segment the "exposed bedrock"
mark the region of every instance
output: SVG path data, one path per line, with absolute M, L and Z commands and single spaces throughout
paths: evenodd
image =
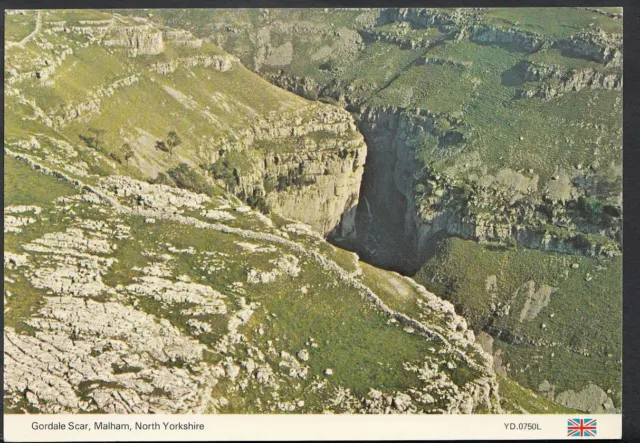
M 336 107 L 320 105 L 307 115 L 284 115 L 270 121 L 260 122 L 243 135 L 237 143 L 226 145 L 211 158 L 213 175 L 223 180 L 228 189 L 251 204 L 268 208 L 275 213 L 307 223 L 324 236 L 331 235 L 337 238 L 346 238 L 355 236 L 355 209 L 359 199 L 359 191 L 367 153 L 367 148 L 362 137 L 358 132 L 352 116 L 346 111 Z M 237 161 L 238 156 L 243 158 L 242 165 Z
M 464 148 L 464 135 L 458 130 L 456 121 L 424 110 L 414 111 L 393 107 L 371 107 L 353 102 L 349 96 L 339 95 L 339 99 L 356 118 L 358 127 L 366 142 L 367 155 L 355 218 L 355 236 L 351 224 L 337 230 L 350 233 L 345 236 L 330 236 L 330 240 L 345 248 L 356 251 L 363 259 L 377 266 L 411 275 L 419 268 L 426 257 L 431 240 L 439 233 L 477 241 L 511 245 L 516 243 L 523 247 L 545 251 L 592 256 L 613 256 L 621 254 L 620 209 L 612 206 L 603 220 L 596 222 L 589 219 L 588 208 L 581 207 L 580 198 L 559 198 L 553 194 L 535 193 L 499 185 L 504 176 L 519 175 L 509 170 L 498 171 L 496 183 L 486 186 L 466 182 L 424 167 L 416 158 L 415 142 L 425 134 L 432 136 L 431 155 L 437 157 L 454 155 Z M 568 89 L 617 89 L 621 82 L 593 71 L 535 71 L 540 65 L 529 64 L 526 75 L 537 78 L 542 75 L 562 78 Z M 273 74 L 266 77 L 275 84 L 298 94 L 334 97 L 331 85 L 319 85 L 303 77 Z M 449 119 L 450 129 L 444 132 L 438 129 L 438 120 Z M 348 223 L 353 220 L 353 213 L 349 211 Z
M 415 159 L 413 141 L 422 133 L 434 133 L 435 116 L 425 113 L 417 113 L 389 107 L 385 108 L 364 108 L 359 110 L 359 128 L 365 139 L 368 151 L 356 215 L 356 236 L 349 242 L 337 242 L 342 246 L 356 251 L 365 260 L 377 266 L 408 274 L 415 272 L 425 259 L 431 242 L 438 233 L 477 241 L 504 244 L 516 243 L 524 247 L 548 251 L 591 256 L 612 256 L 620 254 L 620 242 L 618 217 L 611 217 L 610 226 L 605 229 L 585 220 L 575 201 L 561 201 L 544 197 L 514 199 L 513 192 L 495 186 L 485 187 L 466 183 L 425 168 Z M 447 137 L 441 137 L 437 144 L 446 143 Z M 605 235 L 592 236 L 591 232 Z

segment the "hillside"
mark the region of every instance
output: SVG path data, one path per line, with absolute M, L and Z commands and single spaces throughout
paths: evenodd
M 234 11 L 174 10 L 154 14 L 156 22 L 177 25 L 187 23 L 196 35 L 213 40 L 266 79 L 301 96 L 342 106 L 353 114 L 368 149 L 356 218 L 356 236 L 331 240 L 359 254 L 366 262 L 411 276 L 442 297 L 454 302 L 475 331 L 489 334 L 510 375 L 535 391 L 576 407 L 603 410 L 602 402 L 619 407 L 621 391 L 622 115 L 622 12 L 620 8 L 469 8 L 454 9 L 384 8 L 380 9 L 282 9 Z M 523 308 L 539 298 L 542 305 L 522 318 Z M 582 340 L 598 330 L 595 350 Z M 612 315 L 600 316 L 602 308 Z
M 230 191 L 254 204 L 266 205 L 284 215 L 294 215 L 323 233 L 331 232 L 356 203 L 366 148 L 349 114 L 338 108 L 307 101 L 271 85 L 243 67 L 237 59 L 185 31 L 155 28 L 146 20 L 107 15 L 96 11 L 83 12 L 82 21 L 72 12 L 43 13 L 41 31 L 23 46 L 10 44 L 7 49 L 6 109 L 12 110 L 7 116 L 5 142 L 14 152 L 28 152 L 49 164 L 66 163 L 65 154 L 77 153 L 76 161 L 65 166 L 66 172 L 79 177 L 95 175 L 123 174 L 142 179 L 170 180 L 166 173 L 182 163 L 218 179 Z M 173 148 L 167 134 L 173 130 L 182 142 Z M 349 231 L 349 221 L 345 219 L 344 229 Z M 303 186 L 314 189 L 300 193 Z M 304 214 L 299 213 L 300 206 L 307 208 Z M 330 192 L 334 198 L 323 198 Z
M 619 112 L 621 46 L 589 61 L 558 49 L 566 41 L 585 52 L 591 46 L 553 26 L 539 30 L 540 46 L 520 37 L 532 17 L 509 17 L 503 11 L 339 10 L 174 10 L 142 11 L 57 10 L 53 11 L 9 11 L 6 16 L 4 167 L 5 171 L 5 412 L 213 413 L 461 413 L 613 411 L 620 405 L 619 266 L 620 253 L 619 124 L 611 112 Z M 571 299 L 583 304 L 600 295 L 614 315 L 598 324 L 595 304 L 575 323 L 559 312 Z M 505 132 L 483 118 L 502 112 L 523 128 L 540 119 L 528 132 L 513 132 L 527 149 L 508 149 Z M 602 343 L 588 364 L 575 356 L 584 349 L 584 333 L 597 329 Z M 459 99 L 432 97 L 434 89 L 448 95 L 477 76 L 479 90 Z M 615 16 L 602 15 L 596 46 L 619 31 Z M 556 360 L 545 359 L 534 375 L 528 346 L 553 350 Z M 504 48 L 504 28 L 519 27 L 516 40 L 537 50 Z M 554 131 L 573 142 L 544 150 L 541 143 Z M 587 368 L 566 378 L 558 368 L 567 363 Z M 486 321 L 506 303 L 515 305 L 501 320 Z M 546 67 L 554 50 L 565 65 Z M 509 67 L 522 82 L 498 75 Z M 525 276 L 520 267 L 531 261 L 538 266 Z M 538 324 L 544 314 L 547 327 L 541 337 Z M 500 41 L 476 42 L 488 33 Z M 561 117 L 583 125 L 574 131 Z M 495 290 L 483 284 L 493 275 Z M 482 104 L 488 111 L 468 111 Z

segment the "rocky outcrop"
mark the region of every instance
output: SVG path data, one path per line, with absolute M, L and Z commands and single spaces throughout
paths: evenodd
M 622 13 L 615 13 L 602 10 L 603 9 L 584 7 L 579 8 L 585 10 L 599 14 L 604 15 L 610 18 L 620 19 L 624 18 Z
M 223 184 L 236 194 L 245 199 L 263 198 L 273 212 L 308 223 L 324 236 L 332 233 L 340 237 L 353 236 L 355 229 L 355 210 L 359 197 L 360 184 L 367 153 L 366 145 L 357 131 L 351 116 L 344 110 L 327 106 L 318 106 L 308 115 L 280 116 L 274 120 L 258 122 L 236 145 L 225 144 L 220 153 L 211 159 L 214 167 L 220 167 L 226 163 L 234 170 L 232 184 L 227 179 Z M 237 167 L 227 159 L 237 150 L 248 150 L 247 158 L 252 160 L 251 166 Z M 271 150 L 270 146 L 280 145 L 279 149 Z
M 163 32 L 164 37 L 167 41 L 177 45 L 186 46 L 196 48 L 201 47 L 203 42 L 202 39 L 197 38 L 193 36 L 191 32 L 184 30 L 174 29 L 170 29 Z
M 459 62 L 459 61 L 440 58 L 427 57 L 420 60 L 420 64 L 429 65 L 436 65 L 450 67 L 455 69 L 462 70 L 468 68 L 472 66 L 472 62 L 470 61 Z
M 619 408 L 615 408 L 613 401 L 604 390 L 594 384 L 590 384 L 580 391 L 576 392 L 572 390 L 565 391 L 560 393 L 556 396 L 555 401 L 572 409 L 576 409 L 590 413 L 620 413 Z
M 206 387 L 216 383 L 208 367 L 199 367 L 204 347 L 195 340 L 186 337 L 168 322 L 157 322 L 153 316 L 119 303 L 102 303 L 67 297 L 46 297 L 40 314 L 28 322 L 40 332 L 34 337 L 16 333 L 11 327 L 5 331 L 4 342 L 5 370 L 4 374 L 5 402 L 10 406 L 20 401 L 21 393 L 26 393 L 27 403 L 32 410 L 48 413 L 73 412 L 138 413 L 168 413 L 205 412 L 209 398 Z M 174 369 L 167 364 L 179 360 L 201 373 Z
M 303 97 L 316 99 L 320 96 L 331 95 L 329 91 L 329 86 L 320 84 L 314 79 L 309 77 L 286 74 L 283 70 L 276 73 L 270 73 L 266 72 L 261 74 L 273 84 Z
M 49 80 L 51 76 L 55 73 L 57 67 L 61 65 L 67 57 L 73 54 L 73 49 L 67 45 L 61 45 L 61 50 L 50 57 L 46 57 L 40 58 L 35 61 L 36 69 L 31 71 L 21 72 L 14 68 L 8 68 L 5 80 L 7 86 L 27 80 L 36 79 L 43 81 Z
M 223 72 L 229 71 L 233 67 L 233 63 L 237 63 L 238 61 L 235 57 L 228 55 L 223 55 L 219 56 L 197 56 L 176 58 L 168 61 L 154 63 L 151 68 L 158 73 L 164 75 L 170 74 L 180 67 L 187 68 L 200 67 L 209 68 Z
M 355 210 L 358 201 L 360 185 L 367 148 L 362 144 L 346 147 L 339 152 L 318 154 L 311 152 L 305 155 L 280 155 L 278 165 L 275 159 L 265 159 L 266 167 L 263 172 L 263 181 L 275 186 L 275 190 L 266 194 L 266 200 L 275 212 L 297 219 L 309 224 L 325 236 L 338 228 L 333 234 L 343 238 L 355 235 Z
M 359 31 L 366 43 L 383 42 L 394 44 L 403 49 L 411 49 L 422 48 L 426 49 L 436 44 L 440 40 L 434 40 L 421 36 L 412 36 L 396 33 L 398 32 L 390 32 L 365 29 Z
M 449 11 L 423 8 L 385 8 L 380 11 L 375 24 L 379 26 L 396 21 L 410 22 L 419 26 L 424 27 L 440 26 L 443 27 L 460 24 L 468 19 L 469 15 L 466 11 L 459 9 L 447 10 Z
M 570 39 L 559 42 L 558 45 L 570 55 L 587 59 L 603 64 L 608 67 L 620 67 L 622 64 L 622 51 L 623 47 L 622 36 L 615 34 L 609 34 L 600 29 L 590 31 L 583 31 L 570 37 Z
M 61 109 L 47 116 L 48 121 L 52 122 L 52 126 L 63 126 L 77 119 L 88 119 L 92 115 L 100 113 L 101 99 L 113 96 L 118 90 L 133 85 L 139 81 L 139 76 L 135 74 L 115 81 L 111 84 L 93 91 L 88 94 L 88 100 L 78 103 L 72 103 L 62 107 Z
M 469 39 L 474 42 L 486 44 L 500 44 L 515 48 L 524 52 L 537 52 L 549 45 L 550 42 L 543 36 L 537 33 L 522 31 L 517 29 L 503 28 L 487 25 L 472 25 L 468 31 Z
M 143 55 L 154 55 L 162 53 L 164 49 L 163 33 L 160 31 L 149 26 L 134 26 L 132 27 L 121 27 L 110 30 L 106 37 L 102 42 L 105 46 L 109 46 L 124 47 L 129 49 L 132 56 Z
M 9 206 L 4 208 L 4 232 L 6 233 L 10 232 L 17 233 L 22 232 L 24 227 L 37 221 L 34 217 L 40 214 L 41 208 L 37 206 Z
M 549 100 L 570 91 L 579 91 L 585 89 L 622 90 L 622 73 L 604 72 L 592 68 L 565 70 L 553 66 L 532 62 L 528 62 L 524 64 L 523 75 L 524 81 L 539 82 L 543 83 L 534 89 L 520 91 L 520 96 L 524 98 L 530 98 L 534 97 Z

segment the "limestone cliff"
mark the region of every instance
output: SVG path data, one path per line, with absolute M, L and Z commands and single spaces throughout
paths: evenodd
M 340 237 L 347 237 L 355 235 L 355 210 L 359 197 L 360 184 L 367 154 L 367 148 L 362 137 L 357 131 L 352 117 L 344 110 L 324 105 L 317 105 L 311 113 L 306 110 L 305 114 L 283 115 L 259 123 L 246 133 L 242 141 L 234 144 L 227 144 L 210 159 L 214 169 L 219 167 L 232 169 L 233 179 L 223 182 L 232 191 L 243 198 L 263 198 L 271 210 L 282 215 L 300 220 L 310 225 L 323 235 L 331 233 Z M 234 159 L 243 156 L 242 162 Z
M 622 90 L 622 73 L 610 72 L 604 72 L 591 68 L 564 70 L 557 67 L 538 63 L 529 62 L 524 64 L 523 68 L 524 80 L 530 82 L 541 82 L 536 88 L 527 90 L 521 90 L 521 96 L 527 98 L 535 97 L 547 100 L 562 95 L 567 92 L 572 91 L 579 91 L 585 89 Z
M 119 46 L 128 48 L 132 55 L 154 55 L 159 54 L 163 51 L 164 47 L 163 35 L 161 31 L 145 26 L 136 26 L 132 27 L 119 27 L 115 28 L 106 37 L 102 44 L 109 46 Z
M 609 67 L 620 67 L 622 64 L 622 48 L 623 50 L 622 36 L 618 34 L 610 34 L 600 29 L 589 31 L 582 31 L 559 43 L 559 45 L 570 53 L 604 64 Z
M 369 258 L 382 255 L 382 263 L 398 264 L 406 255 L 399 256 L 391 251 L 410 249 L 415 261 L 408 260 L 405 264 L 407 270 L 417 266 L 425 254 L 428 242 L 440 233 L 481 241 L 508 243 L 516 242 L 524 247 L 556 252 L 611 256 L 620 254 L 620 230 L 619 215 L 612 206 L 611 215 L 605 221 L 591 222 L 578 196 L 565 200 L 548 194 L 535 196 L 532 187 L 537 187 L 537 177 L 529 178 L 514 171 L 501 170 L 490 185 L 464 183 L 452 177 L 423 168 L 413 156 L 415 146 L 411 144 L 418 134 L 433 133 L 437 116 L 426 112 L 417 113 L 395 108 L 362 108 L 359 127 L 365 137 L 369 151 L 367 170 L 364 177 L 361 202 L 358 208 L 360 252 Z M 512 188 L 515 179 L 520 182 L 517 189 Z M 440 135 L 440 144 L 448 138 Z M 394 235 L 399 238 L 395 244 L 392 240 Z
M 471 41 L 487 44 L 496 44 L 513 45 L 526 52 L 535 52 L 540 50 L 549 43 L 543 36 L 532 32 L 525 32 L 520 30 L 507 28 L 501 28 L 485 25 L 472 25 L 469 30 L 469 37 Z

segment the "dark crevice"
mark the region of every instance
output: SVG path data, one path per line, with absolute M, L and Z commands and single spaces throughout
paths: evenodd
M 394 142 L 397 130 L 389 130 L 384 137 L 378 131 L 371 131 L 360 123 L 359 128 L 367 145 L 367 157 L 364 168 L 355 218 L 356 235 L 348 238 L 328 237 L 329 241 L 337 246 L 357 253 L 362 260 L 376 267 L 394 271 L 404 275 L 414 275 L 420 265 L 417 255 L 417 245 L 412 234 L 408 228 L 406 219 L 409 203 L 406 197 L 398 190 L 395 181 L 398 159 Z

